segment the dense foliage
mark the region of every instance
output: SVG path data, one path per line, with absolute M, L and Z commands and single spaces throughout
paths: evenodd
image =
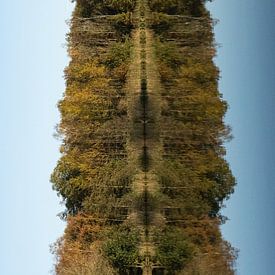
M 133 10 L 135 6 L 135 0 L 78 0 L 77 3 L 76 9 L 76 13 L 78 16 L 85 17 L 89 17 L 93 15 L 110 14 L 112 15 L 122 13 L 128 12 Z M 75 0 L 71 1 L 75 3 Z
M 138 263 L 139 253 L 138 249 L 139 237 L 137 232 L 135 232 L 129 228 L 124 228 L 118 227 L 120 228 L 114 228 L 107 236 L 107 241 L 104 246 L 103 249 L 105 253 L 110 260 L 114 266 L 121 270 L 121 271 L 126 272 L 129 267 L 130 266 Z
M 62 138 L 61 157 L 51 177 L 53 187 L 62 198 L 67 209 L 60 215 L 68 222 L 64 236 L 56 243 L 54 250 L 57 256 L 56 274 L 64 275 L 133 274 L 133 269 L 155 268 L 159 274 L 194 274 L 234 274 L 234 262 L 237 252 L 222 238 L 219 226 L 227 219 L 221 216 L 220 211 L 225 201 L 234 191 L 235 180 L 225 159 L 224 142 L 231 140 L 230 128 L 222 121 L 228 107 L 218 89 L 219 71 L 212 60 L 216 53 L 213 32 L 213 22 L 202 0 L 77 0 L 71 23 L 71 31 L 67 38 L 71 62 L 65 70 L 66 90 L 58 105 L 61 115 L 61 120 L 57 128 L 57 134 Z

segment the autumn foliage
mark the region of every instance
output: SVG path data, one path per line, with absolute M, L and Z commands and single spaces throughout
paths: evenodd
M 61 275 L 136 274 L 147 264 L 148 258 L 155 274 L 218 274 L 234 274 L 234 263 L 237 252 L 221 237 L 220 226 L 225 220 L 220 213 L 223 203 L 234 191 L 235 181 L 225 157 L 224 142 L 231 140 L 230 127 L 224 124 L 223 119 L 228 107 L 218 89 L 219 71 L 212 60 L 216 53 L 213 32 L 214 21 L 210 16 L 202 0 L 135 0 L 78 0 L 70 23 L 71 31 L 67 36 L 69 54 L 71 58 L 70 64 L 65 70 L 66 90 L 58 105 L 62 117 L 56 132 L 62 138 L 61 157 L 51 177 L 53 187 L 62 198 L 67 209 L 61 215 L 68 223 L 63 237 L 52 247 L 57 257 L 56 273 Z M 141 75 L 136 71 L 141 91 L 132 90 L 136 55 L 138 44 L 135 37 L 139 30 L 144 36 L 140 36 Z M 144 238 L 149 240 L 154 252 L 142 253 Z M 139 176 L 145 174 L 145 189 L 139 193 Z M 152 101 L 146 91 L 150 89 L 151 82 L 157 99 Z M 148 191 L 146 183 L 151 180 L 157 187 Z M 150 77 L 151 63 L 155 64 L 154 81 Z M 146 146 L 140 150 L 141 140 Z M 157 110 L 158 115 L 150 114 Z

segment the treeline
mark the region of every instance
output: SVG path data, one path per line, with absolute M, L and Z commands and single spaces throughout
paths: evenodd
M 72 29 L 67 38 L 69 54 L 72 60 L 65 71 L 66 89 L 63 98 L 58 105 L 61 115 L 61 121 L 58 127 L 58 134 L 64 139 L 60 150 L 62 155 L 51 177 L 53 187 L 63 199 L 66 207 L 65 213 L 61 213 L 61 217 L 67 221 L 67 227 L 64 235 L 53 248 L 57 256 L 56 274 L 114 274 L 113 268 L 109 266 L 106 256 L 117 244 L 113 235 L 117 232 L 122 231 L 129 232 L 127 227 L 118 229 L 117 225 L 122 223 L 125 218 L 122 196 L 128 193 L 134 167 L 127 160 L 127 141 L 128 137 L 126 97 L 124 87 L 129 66 L 132 44 L 130 34 L 133 25 L 131 13 L 135 5 L 135 1 L 77 1 L 70 24 Z M 129 262 L 127 258 L 118 264 L 122 265 Z M 128 247 L 134 244 L 127 244 L 127 237 L 124 241 Z M 103 239 L 106 246 L 100 245 Z
M 62 155 L 51 177 L 53 187 L 65 202 L 66 210 L 60 215 L 68 224 L 63 237 L 52 247 L 57 258 L 56 275 L 139 274 L 145 260 L 140 251 L 142 234 L 141 226 L 129 218 L 132 208 L 145 212 L 144 201 L 149 202 L 149 211 L 160 211 L 165 221 L 151 228 L 155 250 L 150 259 L 154 274 L 234 274 L 234 263 L 237 253 L 221 236 L 220 225 L 227 219 L 219 214 L 224 201 L 233 193 L 235 180 L 225 159 L 224 141 L 230 140 L 230 129 L 223 121 L 227 106 L 218 90 L 219 72 L 212 60 L 216 53 L 213 32 L 213 21 L 201 0 L 78 0 L 70 22 L 71 30 L 67 38 L 70 63 L 65 70 L 66 90 L 58 105 L 61 115 L 61 120 L 57 130 L 62 140 L 60 151 Z M 155 123 L 157 138 L 161 144 L 161 159 L 154 161 L 153 173 L 159 184 L 159 191 L 150 197 L 144 194 L 137 196 L 133 189 L 135 178 L 143 163 L 142 156 L 139 164 L 132 160 L 133 120 L 137 118 L 130 114 L 136 106 L 130 106 L 129 96 L 136 91 L 128 90 L 129 69 L 132 62 L 134 42 L 133 31 L 141 26 L 135 10 L 142 5 L 147 12 L 146 23 L 142 22 L 142 28 L 147 28 L 154 33 L 154 51 L 152 55 L 157 64 L 156 74 L 161 82 L 159 107 L 161 111 L 159 120 Z
M 230 139 L 230 130 L 228 126 L 224 125 L 223 120 L 227 108 L 227 104 L 218 90 L 219 72 L 213 61 L 216 52 L 213 34 L 213 22 L 202 1 L 167 1 L 153 0 L 148 3 L 152 11 L 151 27 L 156 33 L 155 50 L 158 61 L 159 72 L 163 86 L 162 93 L 162 118 L 160 128 L 160 133 L 163 146 L 163 159 L 157 172 L 160 178 L 163 192 L 167 197 L 165 213 L 168 228 L 163 229 L 175 232 L 179 229 L 189 247 L 189 254 L 184 257 L 178 258 L 179 269 L 184 267 L 182 274 L 233 274 L 233 268 L 236 252 L 221 237 L 219 226 L 225 219 L 219 212 L 224 202 L 234 190 L 235 180 L 224 157 L 225 151 L 223 143 Z M 171 259 L 166 248 L 162 253 L 161 247 L 166 245 L 161 237 L 159 252 L 163 254 L 163 262 L 172 269 L 176 266 L 174 253 L 177 245 L 175 244 L 170 247 Z

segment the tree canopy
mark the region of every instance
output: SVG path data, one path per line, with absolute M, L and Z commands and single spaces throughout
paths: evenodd
M 62 275 L 97 274 L 131 274 L 141 268 L 146 272 L 159 269 L 166 274 L 234 274 L 234 263 L 237 253 L 221 236 L 220 225 L 227 219 L 219 213 L 225 202 L 234 191 L 235 179 L 225 158 L 224 143 L 231 138 L 230 127 L 223 123 L 228 106 L 218 89 L 219 70 L 213 62 L 216 52 L 213 31 L 214 22 L 205 7 L 205 0 L 78 0 L 70 24 L 71 30 L 67 37 L 69 54 L 72 59 L 65 71 L 66 89 L 58 105 L 61 116 L 57 131 L 62 140 L 60 150 L 61 156 L 51 176 L 53 187 L 65 204 L 66 210 L 61 215 L 68 223 L 63 237 L 53 247 L 57 257 L 56 273 Z

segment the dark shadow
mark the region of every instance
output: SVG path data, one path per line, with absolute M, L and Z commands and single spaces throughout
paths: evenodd
M 153 270 L 152 274 L 155 275 L 164 275 L 165 274 L 164 271 L 165 271 L 164 268 L 157 268 L 153 269 Z
M 130 267 L 129 274 L 130 275 L 142 275 L 142 269 L 139 267 L 132 267 L 131 269 Z

